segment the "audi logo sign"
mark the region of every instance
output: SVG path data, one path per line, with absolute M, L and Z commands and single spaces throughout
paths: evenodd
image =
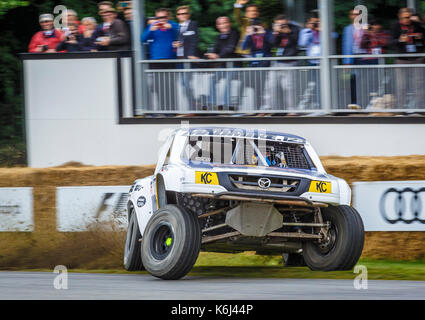
M 386 182 L 353 182 L 353 205 L 361 214 L 365 227 L 365 231 L 425 231 L 425 181 L 390 181 Z

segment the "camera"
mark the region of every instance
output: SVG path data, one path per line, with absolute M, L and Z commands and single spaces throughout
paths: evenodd
M 256 33 L 260 32 L 261 30 L 262 25 L 260 21 L 258 19 L 254 19 L 251 21 L 251 25 L 253 28 L 253 32 Z

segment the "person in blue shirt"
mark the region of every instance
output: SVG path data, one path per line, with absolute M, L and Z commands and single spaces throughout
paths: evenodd
M 352 55 L 361 53 L 360 46 L 364 31 L 360 28 L 356 28 L 354 23 L 356 19 L 359 15 L 359 10 L 350 10 L 349 16 L 352 23 L 344 27 L 343 31 L 342 40 L 342 55 Z M 349 65 L 356 64 L 354 58 L 344 58 L 342 63 L 346 65 L 351 64 Z
M 156 9 L 155 16 L 156 18 L 154 22 L 148 25 L 144 31 L 141 37 L 142 43 L 149 42 L 149 60 L 170 59 L 174 59 L 176 56 L 176 50 L 173 46 L 173 42 L 177 40 L 179 28 L 179 25 L 173 21 L 170 20 L 170 14 L 169 10 L 164 8 Z
M 151 20 L 141 36 L 142 43 L 148 43 L 149 51 L 149 59 L 154 60 L 175 59 L 177 49 L 172 44 L 178 39 L 179 25 L 170 19 L 171 12 L 165 8 L 160 8 L 155 11 L 155 18 Z M 161 72 L 156 74 L 150 74 L 151 91 L 150 98 L 150 103 L 155 110 L 174 112 L 177 108 L 177 89 L 174 82 L 168 86 L 163 84 L 164 74 Z M 172 69 L 176 68 L 176 63 L 149 63 L 149 69 Z
M 343 31 L 342 40 L 342 55 L 353 55 L 362 53 L 361 50 L 361 41 L 363 37 L 364 31 L 362 28 L 356 28 L 355 24 L 356 18 L 360 15 L 360 11 L 354 9 L 349 11 L 349 17 L 351 21 L 351 24 L 344 27 Z M 357 89 L 356 82 L 357 72 L 356 70 L 352 70 L 349 75 L 350 77 L 350 89 L 351 99 L 350 104 L 346 107 L 357 109 L 360 107 L 357 103 Z M 359 60 L 352 58 L 343 58 L 342 61 L 344 65 L 351 65 L 358 64 Z

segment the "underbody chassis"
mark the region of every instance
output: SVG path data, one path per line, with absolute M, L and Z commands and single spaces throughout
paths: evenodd
M 264 253 L 298 252 L 301 248 L 301 240 L 314 240 L 320 243 L 328 241 L 327 232 L 330 226 L 330 222 L 324 222 L 319 208 L 326 208 L 328 204 L 299 199 L 271 199 L 231 194 L 216 196 L 209 194 L 192 194 L 183 196 L 183 205 L 188 205 L 191 201 L 195 204 L 199 203 L 206 206 L 219 202 L 223 207 L 205 212 L 198 216 L 202 230 L 202 241 L 203 247 L 206 251 L 227 252 L 232 252 L 254 250 Z

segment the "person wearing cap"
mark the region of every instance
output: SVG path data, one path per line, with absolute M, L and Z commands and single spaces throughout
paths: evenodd
M 54 18 L 52 14 L 42 14 L 39 18 L 39 22 L 42 30 L 36 33 L 32 38 L 29 45 L 29 52 L 34 53 L 52 52 L 56 52 L 56 48 L 59 43 L 63 40 L 63 35 L 61 31 L 54 28 L 53 23 Z
M 109 24 L 107 35 L 100 38 L 101 39 L 96 39 L 96 44 L 100 47 L 110 51 L 121 51 L 130 50 L 130 39 L 127 27 L 125 23 L 121 20 L 117 18 L 117 11 L 113 8 L 109 8 L 100 13 L 104 21 L 104 25 Z

